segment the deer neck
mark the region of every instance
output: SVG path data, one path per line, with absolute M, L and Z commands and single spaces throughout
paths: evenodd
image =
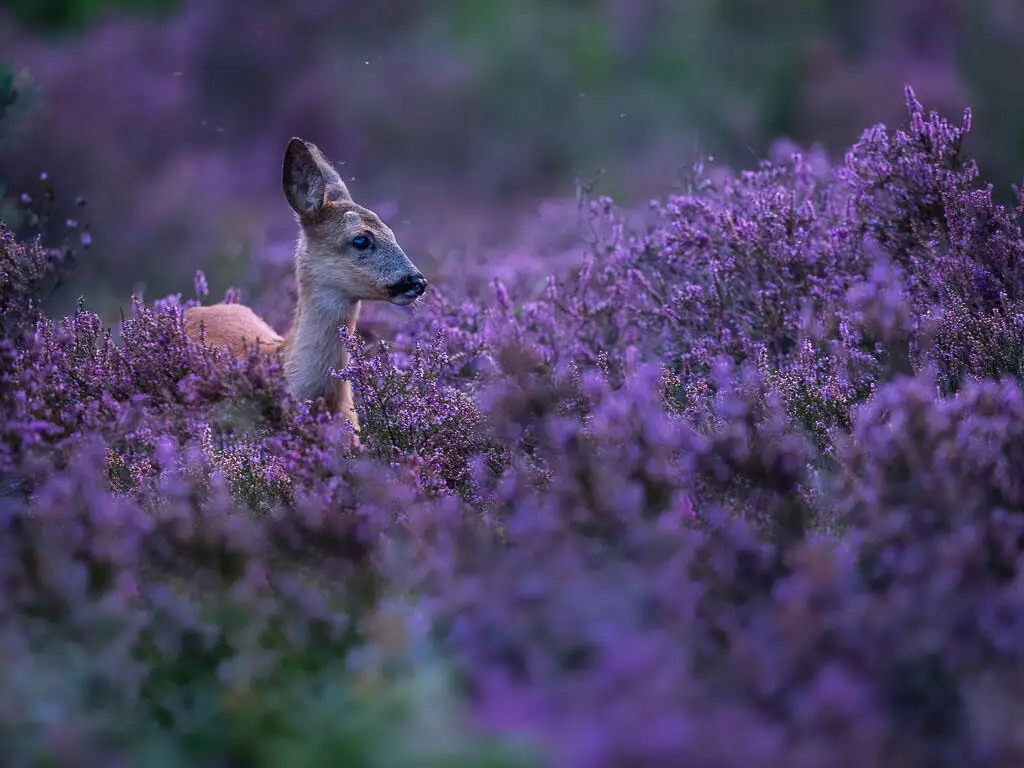
M 298 298 L 292 325 L 284 344 L 284 370 L 288 389 L 299 401 L 324 397 L 332 411 L 352 408 L 350 383 L 333 377 L 330 370 L 344 368 L 348 361 L 348 353 L 340 337 L 340 328 L 345 327 L 350 335 L 354 334 L 361 302 L 339 298 L 335 292 L 320 290 L 307 284 L 299 275 Z

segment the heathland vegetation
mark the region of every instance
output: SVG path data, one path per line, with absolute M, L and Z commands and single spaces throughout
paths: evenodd
M 960 146 L 967 127 L 927 114 L 908 88 L 906 126 L 870 128 L 835 168 L 814 166 L 798 153 L 715 179 L 696 169 L 691 189 L 629 217 L 604 198 L 584 206 L 590 236 L 582 262 L 550 277 L 540 296 L 507 279 L 476 292 L 454 283 L 431 288 L 426 309 L 397 318 L 384 341 L 343 335 L 361 428 L 362 446 L 349 448 L 344 418 L 288 398 L 275 360 L 226 358 L 187 341 L 181 309 L 208 297 L 202 274 L 192 300 L 140 301 L 113 333 L 86 309 L 52 320 L 37 311 L 67 253 L 3 233 L 2 313 L 3 630 L 2 739 L 20 760 L 120 759 L 155 764 L 422 765 L 1013 765 L 1023 757 L 1016 724 L 1023 704 L 1020 543 L 1024 534 L 1024 317 L 1020 210 L 996 205 Z M 536 273 L 536 254 L 522 257 L 521 275 Z
M 349 356 L 332 375 L 351 384 L 361 438 L 354 446 L 345 414 L 290 396 L 278 357 L 226 355 L 189 340 L 183 314 L 191 306 L 240 301 L 239 290 L 212 293 L 202 270 L 187 293 L 135 300 L 113 324 L 92 310 L 88 291 L 72 313 L 53 312 L 51 300 L 97 252 L 84 217 L 53 214 L 66 197 L 58 177 L 19 192 L 0 238 L 0 746 L 10 765 L 496 766 L 1011 767 L 1024 764 L 1024 389 L 1024 199 L 1000 205 L 965 146 L 972 118 L 932 113 L 907 86 L 902 120 L 867 128 L 837 162 L 781 144 L 750 171 L 697 162 L 682 187 L 639 209 L 581 189 L 578 204 L 548 211 L 521 239 L 486 249 L 431 278 L 422 306 L 369 315 L 355 335 L 338 329 Z M 291 263 L 268 266 L 260 310 L 287 319 Z M 280 172 L 278 147 L 259 161 Z

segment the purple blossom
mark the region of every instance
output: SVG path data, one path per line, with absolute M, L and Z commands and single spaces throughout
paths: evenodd
M 534 282 L 509 269 L 489 282 L 442 283 L 418 313 L 370 315 L 362 336 L 340 336 L 360 418 L 361 446 L 349 448 L 347 420 L 288 397 L 276 356 L 235 359 L 187 341 L 181 296 L 134 302 L 116 330 L 85 309 L 56 320 L 41 314 L 39 297 L 60 259 L 0 228 L 0 475 L 0 577 L 5 587 L 0 645 L 11 662 L 0 697 L 0 729 L 24 754 L 134 760 L 152 746 L 212 763 L 341 753 L 390 765 L 424 764 L 440 753 L 478 765 L 500 754 L 523 765 L 1016 765 L 1024 756 L 1018 730 L 1024 638 L 1020 541 L 1024 541 L 1024 246 L 1017 212 L 995 206 L 960 144 L 966 130 L 925 111 L 908 87 L 909 126 L 869 129 L 835 169 L 784 147 L 755 170 L 698 180 L 695 194 L 673 196 L 637 213 L 595 200 L 583 256 Z M 200 271 L 194 287 L 201 301 L 209 291 Z
M 194 284 L 196 295 L 200 300 L 204 298 L 209 294 L 209 289 L 206 277 L 202 270 L 197 270 L 194 279 Z

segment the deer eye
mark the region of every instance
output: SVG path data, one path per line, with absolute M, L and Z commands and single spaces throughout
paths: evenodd
M 359 251 L 364 251 L 369 249 L 373 243 L 373 238 L 369 235 L 359 235 L 352 240 L 351 243 L 354 248 Z

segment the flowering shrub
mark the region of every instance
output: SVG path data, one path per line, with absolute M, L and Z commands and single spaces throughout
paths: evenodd
M 551 275 L 543 292 L 497 279 L 484 291 L 450 282 L 432 293 L 425 309 L 385 328 L 379 341 L 341 337 L 352 353 L 339 377 L 352 381 L 362 428 L 361 447 L 350 449 L 344 420 L 286 396 L 277 359 L 233 359 L 188 343 L 182 329 L 182 298 L 136 304 L 115 335 L 86 310 L 58 321 L 40 316 L 30 288 L 48 266 L 39 248 L 3 232 L 2 468 L 3 681 L 0 732 L 21 763 L 116 760 L 186 764 L 521 765 L 1012 766 L 1024 759 L 1018 724 L 1024 713 L 1024 573 L 1018 567 L 1024 532 L 1024 247 L 1017 210 L 996 206 L 960 147 L 966 130 L 925 112 L 908 87 L 909 127 L 870 129 L 834 170 L 796 154 L 739 175 L 696 172 L 693 190 L 632 217 L 599 199 L 583 263 Z

